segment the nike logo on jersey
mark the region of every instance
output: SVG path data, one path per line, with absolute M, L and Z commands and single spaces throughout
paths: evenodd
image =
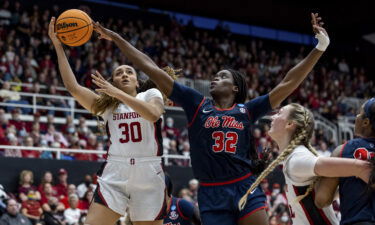
M 256 187 L 254 190 L 249 193 L 252 194 L 258 189 Z
M 212 109 L 210 110 L 203 109 L 202 112 L 206 114 L 212 112 L 213 110 Z

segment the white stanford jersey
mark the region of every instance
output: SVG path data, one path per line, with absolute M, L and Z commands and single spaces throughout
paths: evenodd
M 296 147 L 283 163 L 283 171 L 287 187 L 285 191 L 288 201 L 292 220 L 294 225 L 337 225 L 339 222 L 334 213 L 332 206 L 321 209 L 315 206 L 314 199 L 314 190 L 307 196 L 299 202 L 295 202 L 298 195 L 303 195 L 314 179 L 317 176 L 314 172 L 314 168 L 318 157 L 313 154 L 304 146 L 301 145 Z
M 108 157 L 124 157 L 129 158 L 148 157 L 161 156 L 163 152 L 162 147 L 162 140 L 160 131 L 161 127 L 161 119 L 154 123 L 143 118 L 130 107 L 124 104 L 120 104 L 116 110 L 106 110 L 102 116 L 106 124 L 106 129 L 108 137 L 110 141 L 110 146 L 108 152 Z M 154 88 L 137 94 L 136 98 L 145 102 L 149 101 L 153 98 L 159 98 L 163 101 L 162 95 L 160 91 Z

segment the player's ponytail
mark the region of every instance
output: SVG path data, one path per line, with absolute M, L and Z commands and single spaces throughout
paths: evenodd
M 243 103 L 246 101 L 248 93 L 248 89 L 246 80 L 245 75 L 240 72 L 236 70 L 230 69 L 225 69 L 227 70 L 232 74 L 234 85 L 238 87 L 238 91 L 235 96 L 234 103 Z
M 263 179 L 267 177 L 267 175 L 273 171 L 276 166 L 277 166 L 289 156 L 298 145 L 304 145 L 315 155 L 317 155 L 317 150 L 313 149 L 309 142 L 312 136 L 314 127 L 314 121 L 313 114 L 308 110 L 302 106 L 298 104 L 292 103 L 290 112 L 288 119 L 296 123 L 296 129 L 289 144 L 285 150 L 272 162 L 270 164 L 258 177 L 248 190 L 245 195 L 241 198 L 239 202 L 239 207 L 241 211 L 246 204 L 247 199 L 248 195 L 252 193 L 256 189 Z M 307 196 L 312 189 L 311 185 L 306 192 L 299 200 L 300 200 Z

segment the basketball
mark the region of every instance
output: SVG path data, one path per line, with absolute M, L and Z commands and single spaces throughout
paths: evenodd
M 82 45 L 88 41 L 91 37 L 93 31 L 93 27 L 91 18 L 83 11 L 76 9 L 71 9 L 62 13 L 57 19 L 55 27 L 55 31 L 57 32 L 57 36 L 60 40 L 63 43 L 70 46 L 78 46 Z

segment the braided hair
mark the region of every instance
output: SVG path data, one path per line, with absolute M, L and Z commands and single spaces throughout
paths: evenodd
M 298 145 L 303 145 L 308 148 L 308 150 L 317 156 L 318 154 L 316 150 L 311 146 L 310 141 L 313 133 L 314 127 L 314 118 L 312 112 L 304 107 L 298 104 L 293 103 L 288 105 L 291 106 L 290 114 L 288 119 L 296 123 L 296 129 L 293 134 L 290 142 L 286 149 L 262 172 L 248 190 L 246 194 L 242 197 L 239 203 L 240 210 L 241 208 L 242 210 L 246 203 L 247 197 L 261 182 L 270 173 L 274 170 L 274 168 L 287 158 L 293 151 Z M 305 194 L 297 197 L 297 201 L 301 200 L 305 197 L 312 191 L 315 180 L 309 187 L 306 191 Z

